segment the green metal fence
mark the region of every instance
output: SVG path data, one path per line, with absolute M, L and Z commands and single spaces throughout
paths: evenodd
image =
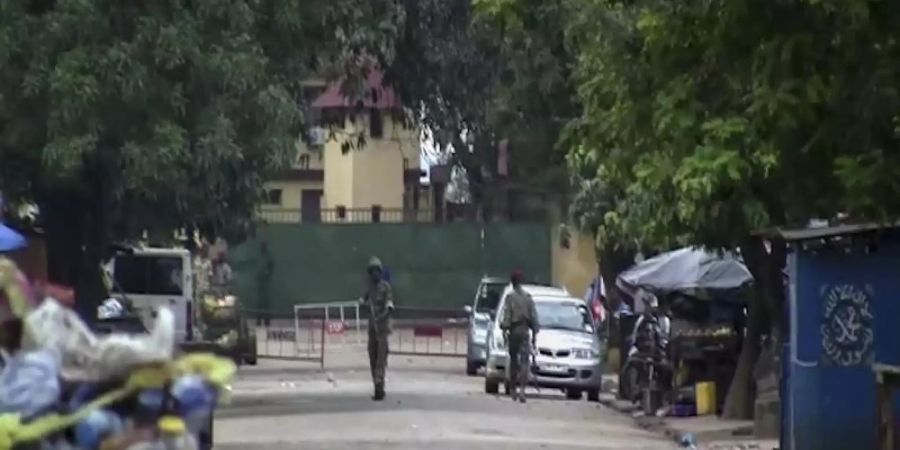
M 294 304 L 358 299 L 364 288 L 365 267 L 370 256 L 378 256 L 390 270 L 397 302 L 410 307 L 457 308 L 471 301 L 478 281 L 484 274 L 506 276 L 511 270 L 522 269 L 527 278 L 548 283 L 551 277 L 550 234 L 548 225 L 532 223 L 505 223 L 489 224 L 467 223 L 436 224 L 414 223 L 380 224 L 273 224 L 262 227 L 255 238 L 233 249 L 230 255 L 235 273 L 235 287 L 247 308 L 260 309 L 282 314 L 289 314 Z M 263 265 L 260 248 L 262 240 L 266 242 L 274 265 L 274 272 L 269 281 L 269 305 L 260 304 L 260 269 Z

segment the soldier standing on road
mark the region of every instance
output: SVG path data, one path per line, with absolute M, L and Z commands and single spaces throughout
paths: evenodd
M 538 331 L 539 326 L 534 302 L 530 294 L 521 287 L 522 275 L 518 271 L 511 275 L 511 282 L 513 290 L 506 299 L 502 316 L 501 327 L 505 334 L 509 353 L 509 382 L 511 386 L 510 393 L 513 399 L 525 403 L 525 388 L 527 384 L 530 363 L 531 349 L 534 344 Z M 531 331 L 531 342 L 529 342 L 529 331 Z
M 368 340 L 368 349 L 371 373 L 374 386 L 374 393 L 373 400 L 380 401 L 385 398 L 385 371 L 388 354 L 388 338 L 391 332 L 391 314 L 394 308 L 392 290 L 390 284 L 383 279 L 384 270 L 380 260 L 375 257 L 371 257 L 367 268 L 368 280 L 368 287 L 361 301 L 365 305 L 369 307 Z

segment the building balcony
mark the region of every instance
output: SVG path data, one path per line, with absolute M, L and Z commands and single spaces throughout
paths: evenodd
M 400 223 L 438 223 L 463 222 L 545 222 L 549 219 L 544 209 L 523 211 L 507 210 L 491 210 L 487 220 L 471 204 L 461 204 L 447 203 L 438 208 L 409 209 L 399 208 L 382 208 L 378 207 L 364 208 L 313 209 L 309 211 L 298 209 L 265 207 L 257 212 L 257 217 L 261 222 L 271 224 L 316 224 L 320 223 L 337 224 Z
M 434 210 L 411 210 L 400 208 L 374 208 L 339 208 L 305 212 L 300 209 L 275 209 L 269 208 L 259 211 L 257 216 L 261 221 L 271 224 L 305 224 L 320 223 L 343 224 L 382 223 L 427 223 L 434 222 Z

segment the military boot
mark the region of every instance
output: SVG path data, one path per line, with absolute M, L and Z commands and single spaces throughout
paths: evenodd
M 383 383 L 379 383 L 375 385 L 375 391 L 373 397 L 372 396 L 373 401 L 380 401 L 384 400 L 385 396 L 384 384 Z

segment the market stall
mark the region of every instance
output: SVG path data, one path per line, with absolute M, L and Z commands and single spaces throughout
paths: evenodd
M 672 321 L 672 335 L 669 352 L 675 371 L 674 386 L 676 402 L 696 396 L 690 389 L 700 383 L 713 383 L 715 395 L 711 407 L 716 411 L 706 411 L 702 407 L 698 413 L 720 412 L 724 401 L 724 395 L 734 375 L 741 349 L 742 338 L 745 327 L 744 312 L 744 305 L 715 299 L 703 300 L 682 295 L 673 295 L 667 301 Z
M 714 253 L 695 248 L 684 248 L 656 256 L 634 266 L 620 275 L 617 280 L 618 287 L 624 292 L 635 297 L 651 293 L 658 300 L 658 310 L 652 313 L 666 316 L 671 324 L 668 330 L 667 353 L 673 372 L 667 398 L 678 405 L 686 397 L 697 398 L 695 387 L 701 384 L 715 386 L 715 391 L 724 393 L 734 374 L 745 328 L 748 287 L 752 280 L 750 272 L 736 255 L 729 253 Z M 712 396 L 715 400 L 708 409 L 720 410 L 724 395 Z M 646 314 L 642 307 L 645 302 L 635 302 L 637 315 Z M 687 414 L 698 413 L 694 404 L 693 408 L 677 409 Z

